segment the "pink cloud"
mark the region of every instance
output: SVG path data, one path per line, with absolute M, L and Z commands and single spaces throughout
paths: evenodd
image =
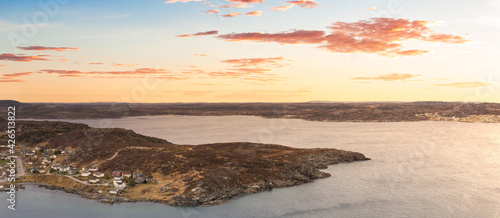
M 271 7 L 271 10 L 276 11 L 286 11 L 294 7 L 296 5 L 294 4 L 289 4 L 291 5 L 275 6 Z
M 250 16 L 261 16 L 262 12 L 263 11 L 253 11 L 251 12 L 245 13 L 245 15 Z
M 194 34 L 190 34 L 178 35 L 175 37 L 184 38 L 200 36 L 213 35 L 219 34 L 217 30 L 212 30 L 214 31 L 199 32 Z
M 253 7 L 253 5 L 251 5 L 243 3 L 238 3 L 240 4 L 228 4 L 220 6 L 218 7 L 223 8 L 244 8 Z
M 320 5 L 316 2 L 312 0 L 298 0 L 296 1 L 289 1 L 285 2 L 288 3 L 292 4 L 297 5 L 304 8 L 314 8 Z
M 405 19 L 381 18 L 373 18 L 369 20 L 363 20 L 351 23 L 341 22 L 337 22 L 328 27 L 331 32 L 307 30 L 295 30 L 287 32 L 271 33 L 249 32 L 251 33 L 235 33 L 220 35 L 216 37 L 229 41 L 242 41 L 273 42 L 283 44 L 318 44 L 320 48 L 328 50 L 332 52 L 351 53 L 374 53 L 387 56 L 409 56 L 422 55 L 430 51 L 417 49 L 409 50 L 403 50 L 403 46 L 402 42 L 410 40 L 416 40 L 445 43 L 448 44 L 459 44 L 469 41 L 457 35 L 436 33 L 428 27 L 429 21 L 412 21 Z
M 242 15 L 242 13 L 240 12 L 236 12 L 238 13 L 231 13 L 223 15 L 221 16 L 224 17 L 234 17 Z
M 204 13 L 209 14 L 215 14 L 221 12 L 217 10 L 209 10 Z

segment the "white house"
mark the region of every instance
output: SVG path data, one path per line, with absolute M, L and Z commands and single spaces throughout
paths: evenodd
M 94 166 L 90 167 L 88 171 L 93 172 L 97 172 L 98 170 L 98 168 Z
M 90 178 L 89 181 L 89 183 L 98 183 L 100 180 L 97 178 Z
M 104 177 L 104 173 L 100 172 L 95 172 L 94 171 L 93 176 L 100 178 Z
M 81 177 L 82 176 L 86 177 L 91 175 L 92 174 L 88 171 L 84 171 L 81 173 Z
M 62 166 L 61 168 L 60 166 L 60 171 L 63 172 L 69 171 L 68 170 L 72 167 L 68 166 Z
M 113 180 L 113 186 L 115 186 L 119 183 L 122 183 L 122 180 Z
M 118 190 L 116 189 L 112 189 L 108 192 L 110 192 L 110 194 L 117 194 L 118 192 Z
M 117 189 L 122 189 L 126 188 L 126 183 L 121 182 L 117 182 L 115 183 L 114 181 L 114 187 Z

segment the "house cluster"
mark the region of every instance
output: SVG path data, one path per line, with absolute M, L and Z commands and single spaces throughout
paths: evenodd
M 86 169 L 84 168 L 81 173 L 81 176 L 88 177 L 92 176 L 92 178 L 89 178 L 88 182 L 91 183 L 96 184 L 94 183 L 99 183 L 101 178 L 102 178 L 106 175 L 104 173 L 100 172 L 98 172 L 98 167 L 94 166 L 93 166 L 88 169 Z
M 41 145 L 37 145 L 33 147 L 29 148 L 22 144 L 21 147 L 20 154 L 24 155 L 24 160 L 26 165 L 28 165 L 27 171 L 34 173 L 46 173 L 46 167 L 54 161 L 59 153 L 56 149 L 49 149 Z
M 136 183 L 139 184 L 146 182 L 152 182 L 155 180 L 151 177 L 145 177 L 143 173 L 137 172 L 134 171 L 132 177 L 133 175 L 133 179 L 134 178 Z
M 77 167 L 71 166 L 61 166 L 61 164 L 56 162 L 50 167 L 54 170 L 64 173 L 66 172 L 71 175 L 72 174 L 76 174 L 80 172 L 80 171 Z
M 114 175 L 113 181 L 113 185 L 116 189 L 120 190 L 126 188 L 126 184 L 127 183 L 123 182 L 124 178 L 132 178 L 135 180 L 136 184 L 140 184 L 145 182 L 146 181 L 152 182 L 154 178 L 150 177 L 145 177 L 143 173 L 137 172 L 135 171 L 132 173 L 123 172 L 118 170 L 116 170 L 112 172 L 113 177 Z
M 123 180 L 125 176 L 123 172 L 121 171 L 113 171 L 112 174 L 114 176 L 113 181 L 113 186 L 117 189 L 119 190 L 124 189 L 126 188 L 126 184 Z M 127 174 L 129 178 L 131 174 L 127 173 Z
M 482 122 L 493 123 L 500 122 L 500 115 L 470 115 L 463 117 L 447 116 L 441 115 L 438 113 L 425 113 L 423 114 L 417 114 L 414 116 L 421 117 L 426 117 L 430 119 L 428 120 L 439 121 L 446 121 L 465 122 Z
M 8 176 L 10 167 L 6 166 L 8 165 L 2 165 L 4 166 L 0 166 L 0 179 L 3 179 L 7 177 Z M 0 160 L 7 160 L 7 158 L 2 156 L 1 158 L 0 156 Z

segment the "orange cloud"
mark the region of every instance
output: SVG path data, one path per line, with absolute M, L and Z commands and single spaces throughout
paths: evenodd
M 289 77 L 279 75 L 272 73 L 273 69 L 283 67 L 287 65 L 285 62 L 290 61 L 282 57 L 273 57 L 269 58 L 250 58 L 230 59 L 220 61 L 231 65 L 228 69 L 217 71 L 208 71 L 196 68 L 183 71 L 183 75 L 204 75 L 210 78 L 224 78 L 241 80 L 242 81 L 259 82 L 259 84 L 267 84 L 274 81 L 281 81 Z
M 366 8 L 366 10 L 371 11 L 378 9 L 375 7 L 368 7 L 370 8 Z
M 95 65 L 103 65 L 105 63 L 90 63 L 88 64 Z
M 199 32 L 194 34 L 190 34 L 178 35 L 176 37 L 184 38 L 200 36 L 210 35 L 214 35 L 218 34 L 218 31 L 216 30 L 212 30 L 214 31 Z
M 439 84 L 435 84 L 435 86 L 442 87 L 446 87 L 463 88 L 472 88 L 488 86 L 494 85 L 494 84 L 479 82 L 461 82 L 457 83 Z
M 232 59 L 222 60 L 221 62 L 232 64 L 236 67 L 245 67 L 254 66 L 254 67 L 262 65 L 270 65 L 276 67 L 283 67 L 284 65 L 279 63 L 286 60 L 284 57 L 273 57 L 271 58 L 250 58 Z
M 422 76 L 421 74 L 385 74 L 387 75 L 383 75 L 372 77 L 360 77 L 350 78 L 353 80 L 375 80 L 392 81 L 396 81 L 407 80 L 415 78 Z
M 7 74 L 3 74 L 1 78 L 0 76 L 0 82 L 25 82 L 17 77 L 20 77 L 26 76 L 32 74 L 32 72 L 24 72 L 22 73 L 17 73 Z
M 0 54 L 0 60 L 16 61 L 20 62 L 24 62 L 41 61 L 46 61 L 51 59 L 43 58 L 49 55 L 26 56 L 18 55 L 17 55 L 9 53 L 4 53 L 6 54 Z
M 7 65 L 0 65 L 0 67 L 5 67 Z
M 245 15 L 250 16 L 260 16 L 262 13 L 262 11 L 253 11 L 251 12 L 245 13 Z
M 296 1 L 289 1 L 285 2 L 288 3 L 300 6 L 300 7 L 309 8 L 314 8 L 320 5 L 316 2 L 312 0 L 298 0 Z
M 127 64 L 113 63 L 112 66 L 115 67 L 135 67 L 139 65 L 137 64 Z
M 192 35 L 190 34 L 185 34 L 181 35 L 177 35 L 176 37 L 181 38 L 185 38 L 192 37 Z
M 208 10 L 208 11 L 204 13 L 209 14 L 215 14 L 221 12 L 217 10 Z
M 218 34 L 218 31 L 216 30 L 212 30 L 214 31 L 201 32 L 193 34 L 193 36 L 200 36 L 209 35 L 213 35 Z
M 276 11 L 285 11 L 290 9 L 294 7 L 296 5 L 294 4 L 289 4 L 291 5 L 275 6 L 271 7 L 271 10 Z
M 38 71 L 37 73 L 42 74 L 55 74 L 61 77 L 84 77 L 89 76 L 95 78 L 138 78 L 153 77 L 159 79 L 177 80 L 190 79 L 187 77 L 177 73 L 173 73 L 165 69 L 141 68 L 136 70 L 126 71 L 90 71 L 66 70 L 62 70 L 46 69 Z M 0 82 L 25 82 L 19 79 L 19 77 L 30 75 L 35 73 L 31 72 L 26 72 L 24 73 L 5 74 L 0 78 Z
M 232 17 L 239 16 L 243 13 L 240 12 L 236 12 L 238 13 L 233 13 L 222 15 L 222 17 Z
M 274 42 L 282 44 L 302 44 L 306 43 L 319 44 L 321 48 L 327 49 L 332 52 L 351 53 L 374 53 L 387 56 L 412 56 L 424 54 L 430 51 L 422 50 L 402 50 L 403 46 L 401 42 L 411 40 L 416 40 L 445 43 L 450 44 L 457 44 L 469 41 L 457 35 L 436 33 L 428 27 L 429 21 L 412 21 L 405 19 L 381 18 L 373 18 L 369 20 L 362 20 L 358 22 L 349 23 L 343 22 L 337 22 L 328 27 L 331 31 L 330 35 L 323 31 L 301 30 L 294 30 L 289 32 L 271 33 L 261 33 L 257 32 L 245 33 L 234 33 L 216 36 L 219 38 L 229 41 L 246 41 L 269 42 Z
M 230 41 L 248 41 L 271 42 L 276 42 L 282 44 L 290 44 L 313 43 L 320 43 L 324 41 L 323 37 L 324 37 L 326 31 L 317 31 L 299 30 L 295 30 L 291 32 L 284 32 L 271 34 L 265 33 L 254 32 L 250 33 L 236 33 L 221 35 L 217 37 L 223 39 Z
M 78 50 L 81 48 L 73 47 L 54 47 L 36 46 L 29 46 L 25 47 L 16 47 L 22 50 L 37 51 L 56 51 L 63 52 L 67 50 Z

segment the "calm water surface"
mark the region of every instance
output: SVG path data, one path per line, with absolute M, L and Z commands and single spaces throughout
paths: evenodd
M 242 141 L 280 144 L 294 147 L 307 148 L 321 147 L 345 149 L 364 153 L 371 161 L 334 165 L 325 170 L 333 177 L 317 180 L 313 183 L 241 197 L 221 206 L 192 208 L 174 207 L 150 203 L 127 203 L 116 205 L 106 205 L 58 191 L 52 191 L 29 185 L 26 191 L 21 190 L 18 194 L 18 203 L 16 212 L 8 210 L 6 200 L 0 206 L 0 217 L 121 217 L 337 217 L 500 217 L 500 124 L 436 122 L 362 123 L 340 123 L 277 119 L 268 119 L 241 116 L 207 117 L 179 116 L 155 116 L 100 120 L 65 120 L 72 122 L 86 123 L 93 127 L 118 127 L 133 130 L 141 134 L 162 138 L 177 144 L 195 144 Z M 0 199 L 7 199 L 6 193 L 0 193 Z

